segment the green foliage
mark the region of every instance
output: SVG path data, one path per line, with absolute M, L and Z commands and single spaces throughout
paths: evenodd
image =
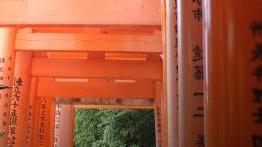
M 114 109 L 93 109 L 87 110 L 83 109 L 79 109 L 76 111 L 75 124 L 75 132 L 74 141 L 76 147 L 151 147 L 155 146 L 154 121 L 153 110 L 132 110 L 126 109 L 122 110 Z

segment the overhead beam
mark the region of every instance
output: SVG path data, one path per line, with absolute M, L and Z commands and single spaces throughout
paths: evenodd
M 154 82 L 148 81 L 139 82 L 131 83 L 126 83 L 106 82 L 108 81 L 100 82 L 72 82 L 74 81 L 68 82 L 55 82 L 55 80 L 51 78 L 40 78 L 38 84 L 37 96 L 40 97 L 75 97 L 108 98 L 154 98 Z
M 1 0 L 0 3 L 0 26 L 7 25 L 96 25 L 96 24 L 113 25 L 160 25 L 161 21 L 160 0 L 94 0 L 58 0 L 60 1 L 48 0 L 43 1 L 41 0 Z
M 145 105 L 140 106 L 136 105 L 138 106 L 130 105 L 103 105 L 99 104 L 101 105 L 74 105 L 74 108 L 77 109 L 153 109 L 154 107 L 150 105 L 148 106 L 143 106 Z
M 159 35 L 145 36 L 147 35 L 126 35 L 114 34 L 116 35 L 108 34 L 92 34 L 70 33 L 18 33 L 16 38 L 16 42 L 15 47 L 17 50 L 30 51 L 89 51 L 96 51 L 119 52 L 145 52 L 160 53 L 162 46 L 161 36 Z
M 94 78 L 117 79 L 133 79 L 162 80 L 162 63 L 159 61 L 118 61 L 112 60 L 108 61 L 104 60 L 91 60 L 69 59 L 53 59 L 33 57 L 32 61 L 31 70 L 31 76 L 42 77 L 60 77 L 83 78 Z
M 132 25 L 120 25 L 122 26 L 116 25 L 95 25 L 93 26 L 80 26 L 76 27 L 72 26 L 62 26 L 64 27 L 58 26 L 48 26 L 50 27 L 44 26 L 38 26 L 26 28 L 22 28 L 18 30 L 20 32 L 26 29 L 31 29 L 33 32 L 38 33 L 78 33 L 97 34 L 117 34 L 140 35 L 146 35 L 161 34 L 161 26 L 159 25 L 155 26 L 149 25 L 138 25 L 140 26 Z
M 113 106 L 138 106 L 153 107 L 154 105 L 154 99 L 142 99 L 144 98 L 137 99 L 131 98 L 133 99 L 123 98 L 67 98 L 57 97 L 53 99 L 53 101 L 59 104 L 77 105 L 96 105 Z

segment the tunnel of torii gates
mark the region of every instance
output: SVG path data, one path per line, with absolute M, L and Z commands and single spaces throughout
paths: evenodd
M 28 147 L 49 146 L 67 147 L 72 146 L 74 113 L 75 108 L 116 108 L 153 109 L 155 113 L 156 146 L 162 147 L 262 147 L 262 141 L 262 67 L 261 63 L 262 55 L 262 0 L 192 0 L 188 1 L 176 0 L 58 0 L 0 0 L 0 81 L 1 86 L 0 97 L 0 130 L 3 134 L 0 138 L 0 146 Z

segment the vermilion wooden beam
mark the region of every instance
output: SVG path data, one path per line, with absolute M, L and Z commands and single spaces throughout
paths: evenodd
M 161 26 L 159 25 L 151 26 L 153 25 L 121 25 L 123 26 L 115 25 L 96 25 L 94 26 L 77 26 L 79 27 L 71 26 L 48 26 L 38 26 L 20 29 L 19 31 L 21 31 L 31 29 L 33 32 L 38 33 L 78 33 L 97 34 L 117 34 L 140 35 L 146 35 L 161 34 Z
M 48 0 L 43 1 L 41 0 L 11 0 L 13 1 L 5 0 L 0 0 L 0 15 L 1 19 L 0 21 L 0 25 L 81 25 L 112 24 L 121 25 L 125 24 L 140 25 L 160 25 L 161 19 L 160 4 L 160 0 L 94 0 L 58 0 L 60 1 Z
M 146 35 L 123 35 L 101 34 L 92 34 L 90 35 L 78 33 L 18 33 L 17 35 L 15 48 L 18 50 L 29 51 L 27 50 L 48 51 L 98 51 L 121 52 L 145 52 L 160 53 L 162 46 L 161 35 L 144 36 Z
M 37 94 L 38 97 L 44 97 L 48 96 L 53 97 L 77 97 L 106 98 L 154 98 L 154 83 L 153 81 L 149 81 L 132 83 L 128 83 L 104 82 L 79 82 L 81 81 L 73 82 L 75 81 L 67 82 L 55 82 L 55 80 L 51 78 L 40 78 L 39 80 Z
M 32 60 L 31 75 L 41 77 L 58 77 L 91 78 L 95 78 L 118 79 L 139 79 L 158 80 L 162 80 L 162 65 L 160 61 L 119 61 L 91 60 L 69 59 L 56 59 L 40 58 L 34 57 Z
M 77 105 L 93 105 L 118 106 L 145 106 L 149 107 L 149 106 L 153 108 L 154 104 L 154 100 L 153 98 L 151 99 L 145 98 L 147 99 L 141 98 L 135 98 L 137 99 L 131 98 L 133 99 L 129 98 L 65 98 L 58 97 L 54 98 L 54 101 L 59 104 Z
M 133 106 L 135 105 L 104 105 L 98 104 L 100 105 L 74 105 L 74 108 L 77 109 L 153 109 L 154 107 L 150 105 L 148 106 L 142 105 L 138 106 L 140 105 Z

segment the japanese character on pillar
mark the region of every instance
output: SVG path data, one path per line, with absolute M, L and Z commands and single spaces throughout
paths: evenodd
M 204 117 L 204 108 L 202 107 L 197 107 L 196 111 L 197 109 L 197 111 L 198 112 L 194 113 L 193 117 Z
M 15 79 L 15 85 L 19 87 L 22 86 L 22 82 L 23 82 L 21 77 L 19 77 Z
M 262 65 L 258 65 L 254 70 L 252 74 L 253 75 L 255 76 L 258 82 L 260 82 L 260 81 L 262 77 Z
M 197 140 L 195 144 L 197 147 L 205 147 L 205 139 L 204 134 L 200 134 L 197 136 Z
M 10 125 L 9 129 L 10 135 L 9 140 L 8 142 L 10 146 L 11 146 L 16 143 L 16 136 L 15 138 L 16 133 L 17 119 L 18 119 L 17 116 L 18 118 L 17 111 L 17 107 L 19 107 L 20 96 L 21 92 L 20 93 L 20 88 L 22 85 L 22 81 L 21 77 L 15 77 L 14 82 L 14 87 L 12 92 L 12 96 L 11 107 L 9 118 L 9 127 Z M 7 95 L 6 95 L 7 97 L 9 96 Z
M 202 0 L 193 0 L 193 3 L 197 3 L 200 7 L 202 3 Z
M 253 98 L 254 96 L 253 101 L 253 102 L 258 103 L 262 103 L 262 89 L 260 88 L 252 88 Z
M 6 60 L 3 56 L 1 59 L 0 57 L 0 63 L 5 63 L 5 59 Z
M 16 126 L 17 124 L 17 114 L 16 109 L 12 109 L 10 113 L 9 120 L 9 125 Z
M 193 76 L 195 79 L 196 80 L 203 80 L 204 77 L 203 72 L 203 66 L 201 65 L 195 65 L 193 69 L 194 71 L 193 72 Z
M 250 27 L 252 34 L 253 37 L 255 37 L 259 35 L 261 35 L 262 27 L 262 22 L 257 22 L 255 21 L 251 23 Z
M 54 146 L 57 147 L 58 147 L 58 140 L 59 134 L 59 130 L 61 126 L 60 127 L 61 119 L 60 121 L 61 117 L 61 105 L 59 104 L 56 105 L 55 119 L 55 123 L 54 138 Z
M 176 11 L 177 7 L 177 0 L 174 0 L 174 8 Z
M 255 147 L 262 147 L 262 136 L 257 135 L 253 135 L 252 138 L 252 146 Z
M 29 144 L 30 140 L 30 136 L 31 130 L 32 126 L 31 128 L 32 114 L 32 107 L 30 104 L 28 107 L 28 113 L 27 122 L 26 126 L 27 124 L 26 135 L 25 144 Z
M 200 21 L 202 18 L 202 0 L 193 0 L 193 4 L 194 3 L 198 6 L 192 10 L 195 20 L 200 22 Z
M 193 96 L 204 96 L 204 93 L 202 92 L 195 92 L 194 91 Z
M 0 67 L 0 72 L 3 73 L 4 71 L 4 67 Z
M 46 98 L 41 98 L 40 101 L 40 106 L 39 121 L 40 121 L 39 124 L 40 122 L 39 127 L 38 142 L 38 143 L 40 146 L 44 146 L 45 144 L 45 138 L 46 140 L 45 131 L 46 133 L 45 129 L 46 125 L 45 122 L 46 124 L 46 106 L 47 102 Z
M 253 61 L 260 60 L 261 62 L 262 58 L 262 44 L 260 43 L 258 44 L 256 44 L 254 49 L 252 50 L 253 58 L 250 60 Z
M 256 117 L 255 122 L 256 123 L 262 123 L 262 107 L 261 107 L 257 109 L 257 112 L 253 113 L 253 116 Z
M 195 62 L 203 60 L 203 50 L 197 45 L 193 50 L 193 59 L 191 59 Z
M 259 85 L 262 77 L 262 66 L 260 63 L 255 61 L 262 61 L 262 43 L 258 43 L 256 39 L 258 37 L 261 35 L 262 27 L 262 22 L 254 21 L 253 21 L 249 27 L 251 31 L 251 34 L 254 40 L 254 46 L 251 50 L 251 61 L 255 66 L 254 70 L 253 68 L 252 76 L 254 76 L 257 82 L 255 87 L 251 88 L 251 91 L 253 96 L 252 103 L 256 105 L 254 105 L 256 110 L 251 113 L 253 114 L 251 114 L 254 119 L 254 123 L 257 124 L 255 125 L 262 124 L 262 107 L 259 105 L 256 104 L 262 104 L 262 88 L 256 86 Z M 253 147 L 262 147 L 262 138 L 261 134 L 259 135 L 252 135 L 251 138 Z
M 201 20 L 202 16 L 202 12 L 201 8 L 197 8 L 193 10 L 192 11 L 196 20 L 199 21 Z

